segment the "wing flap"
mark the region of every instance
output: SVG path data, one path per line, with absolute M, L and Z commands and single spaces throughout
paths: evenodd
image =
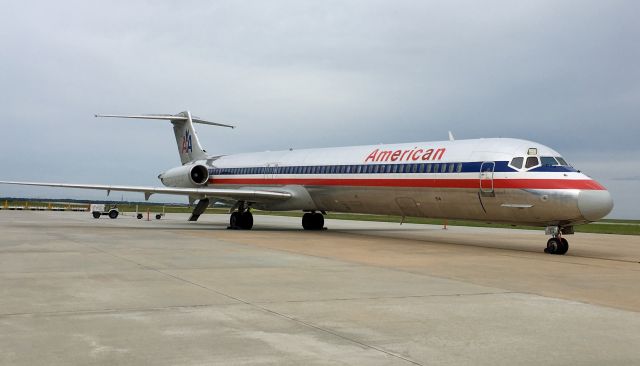
M 235 200 L 239 200 L 255 202 L 282 201 L 292 197 L 292 193 L 267 190 L 241 189 L 192 188 L 153 187 L 109 185 L 85 184 L 53 183 L 37 182 L 0 181 L 0 184 L 52 187 L 65 188 L 88 189 L 124 192 L 137 192 L 144 193 L 146 200 L 153 194 L 182 195 L 201 198 L 229 198 Z

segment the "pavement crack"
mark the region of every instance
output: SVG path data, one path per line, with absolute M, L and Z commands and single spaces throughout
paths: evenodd
M 413 295 L 397 296 L 362 297 L 340 298 L 321 299 L 299 300 L 271 301 L 258 301 L 255 303 L 264 304 L 273 304 L 296 303 L 307 303 L 330 302 L 350 301 L 367 300 L 383 300 L 406 299 L 411 299 L 449 297 L 483 296 L 490 295 L 495 295 L 516 294 L 520 292 L 504 291 L 498 292 L 488 292 L 466 293 L 442 294 Z

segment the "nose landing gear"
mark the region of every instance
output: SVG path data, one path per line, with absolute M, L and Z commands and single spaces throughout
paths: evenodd
M 562 237 L 562 233 L 566 229 L 558 227 L 549 227 L 545 230 L 547 234 L 551 234 L 553 237 L 548 240 L 546 248 L 544 250 L 545 253 L 552 254 L 562 255 L 566 254 L 569 248 L 568 241 Z
M 544 251 L 549 254 L 553 254 L 564 255 L 568 251 L 569 247 L 567 239 L 554 237 L 548 240 L 547 246 Z

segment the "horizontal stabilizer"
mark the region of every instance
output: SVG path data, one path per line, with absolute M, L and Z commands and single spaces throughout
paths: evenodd
M 123 118 L 140 119 L 160 120 L 179 121 L 185 121 L 189 120 L 189 117 L 181 115 L 159 114 L 149 114 L 127 115 L 105 114 L 95 114 L 95 117 Z M 235 126 L 233 125 L 218 123 L 204 120 L 200 118 L 194 116 L 190 118 L 193 123 L 205 124 L 224 127 L 235 128 Z

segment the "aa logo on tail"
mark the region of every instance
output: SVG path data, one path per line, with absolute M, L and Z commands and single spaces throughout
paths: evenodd
M 192 136 L 189 131 L 189 129 L 187 129 L 184 136 L 182 138 L 182 142 L 181 153 L 191 153 L 192 151 Z

